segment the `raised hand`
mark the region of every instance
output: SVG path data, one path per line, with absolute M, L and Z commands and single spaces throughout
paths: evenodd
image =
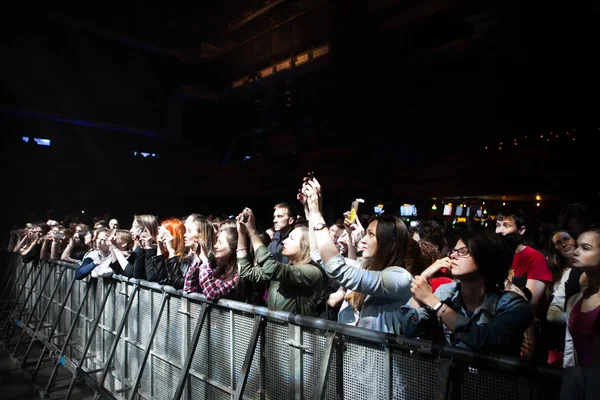
M 247 233 L 252 233 L 256 232 L 256 226 L 255 217 L 252 210 L 250 208 L 246 207 L 238 217 L 242 216 L 239 219 L 239 223 L 244 226 L 245 226 Z
M 305 181 L 302 188 L 302 193 L 306 196 L 308 209 L 312 213 L 321 213 L 322 207 L 322 202 L 321 187 L 318 181 L 314 177 L 313 179 Z
M 247 231 L 246 223 L 248 219 L 248 216 L 246 212 L 245 214 L 245 210 L 244 210 L 236 216 L 236 227 L 239 235 L 246 235 Z

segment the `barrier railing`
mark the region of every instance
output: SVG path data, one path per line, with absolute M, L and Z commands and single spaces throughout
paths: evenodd
M 43 343 L 43 349 L 31 374 L 35 377 L 44 359 L 50 354 L 53 368 L 41 394 L 48 395 L 55 390 L 56 377 L 60 369 L 68 369 L 72 375 L 65 398 L 70 398 L 74 387 L 82 380 L 103 397 L 125 399 L 366 399 L 532 399 L 558 399 L 562 369 L 528 364 L 513 358 L 486 356 L 450 346 L 437 346 L 427 341 L 406 338 L 311 317 L 277 311 L 229 300 L 209 303 L 203 295 L 182 293 L 171 287 L 115 275 L 111 278 L 74 280 L 75 265 L 54 261 L 23 264 L 19 257 L 13 257 L 4 281 L 2 312 L 5 318 L 0 336 L 8 346 L 14 346 L 13 356 L 20 346 L 28 348 L 19 361 L 24 365 L 30 361 L 33 342 Z

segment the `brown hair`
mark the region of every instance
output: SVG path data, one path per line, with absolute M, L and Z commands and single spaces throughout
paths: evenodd
M 362 267 L 364 269 L 374 271 L 381 271 L 386 268 L 392 266 L 404 267 L 406 254 L 408 249 L 410 237 L 408 229 L 402 220 L 395 216 L 383 214 L 374 220 L 378 221 L 376 229 L 377 248 L 372 258 L 364 261 Z M 360 311 L 362 308 L 367 295 L 353 291 L 345 298 L 355 311 Z
M 423 255 L 419 242 L 411 238 L 408 245 L 407 252 L 405 260 L 405 269 L 413 276 L 420 275 L 425 268 L 425 264 Z
M 114 234 L 116 235 L 114 236 L 119 238 L 121 242 L 126 244 L 126 248 L 128 251 L 133 249 L 134 241 L 130 231 L 125 229 L 116 229 Z

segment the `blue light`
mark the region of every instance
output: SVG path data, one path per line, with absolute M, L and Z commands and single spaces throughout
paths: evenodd
M 48 120 L 67 123 L 71 124 L 91 127 L 116 131 L 126 132 L 131 133 L 154 137 L 163 137 L 160 133 L 144 131 L 129 128 L 125 128 L 103 124 L 71 119 L 50 116 L 32 112 L 19 111 L 2 108 L 0 108 L 0 112 L 10 113 L 10 114 L 27 116 L 32 117 Z
M 51 142 L 52 141 L 48 139 L 34 138 L 34 140 L 38 145 L 43 146 L 50 146 Z

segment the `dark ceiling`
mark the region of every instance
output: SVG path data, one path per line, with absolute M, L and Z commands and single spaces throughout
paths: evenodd
M 329 1 L 325 0 L 276 0 L 180 1 L 160 2 L 103 0 L 91 2 L 47 2 L 30 7 L 28 12 L 59 23 L 77 31 L 89 31 L 107 39 L 169 60 L 175 65 L 166 70 L 170 85 L 187 87 L 187 95 L 201 100 L 254 106 L 257 112 L 277 118 L 286 99 L 293 98 L 296 116 L 305 114 L 322 119 L 328 114 L 340 122 L 338 127 L 375 130 L 384 135 L 393 134 L 405 126 L 445 134 L 460 128 L 465 132 L 491 135 L 497 130 L 583 123 L 596 118 L 598 79 L 594 50 L 599 36 L 598 3 L 560 0 L 546 4 L 520 1 L 416 0 Z M 330 52 L 322 61 L 263 79 L 255 75 L 263 68 L 322 45 L 329 45 Z M 231 82 L 250 76 L 252 82 L 234 89 Z

